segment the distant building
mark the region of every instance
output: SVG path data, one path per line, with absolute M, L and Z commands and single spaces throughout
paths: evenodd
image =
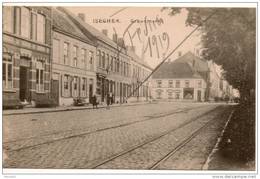
M 224 97 L 228 95 L 231 99 L 232 95 L 232 87 L 224 80 L 222 78 L 217 70 L 217 65 L 211 61 L 206 61 L 190 52 L 188 52 L 182 56 L 179 56 L 175 61 L 171 62 L 165 62 L 154 74 L 152 79 L 153 87 L 153 97 L 158 99 L 181 100 L 206 101 L 213 101 L 217 99 L 224 99 Z M 162 86 L 160 88 L 157 86 Z
M 2 72 L 3 82 L 3 105 L 12 103 L 12 101 L 36 101 L 49 99 L 50 95 L 50 81 L 51 59 L 51 8 L 47 7 L 34 6 L 29 7 L 21 6 L 3 6 L 3 59 L 2 64 L 3 68 Z
M 58 9 L 53 8 L 53 46 L 52 81 L 52 97 L 61 105 L 72 105 L 75 98 L 82 98 L 86 100 L 86 102 L 90 102 L 92 97 L 96 90 L 96 54 L 96 48 L 94 43 L 88 37 L 84 35 L 81 31 L 71 20 L 66 13 L 63 12 Z
M 145 60 L 140 58 L 135 52 L 135 47 L 129 46 L 127 48 L 127 52 L 130 57 L 131 55 L 132 60 L 131 61 L 131 89 L 132 97 L 129 98 L 130 101 L 146 101 L 150 98 L 151 94 L 151 82 L 150 78 L 146 80 L 143 84 L 141 84 L 150 74 L 152 72 L 152 68 L 145 62 Z
M 177 100 L 202 101 L 205 101 L 207 86 L 207 78 L 206 74 L 200 73 L 194 68 L 195 64 L 193 63 L 190 64 L 188 60 L 184 59 L 189 57 L 189 53 L 185 55 L 180 57 L 176 60 L 172 62 L 166 62 L 153 74 L 152 79 L 152 98 L 159 100 L 168 100 L 172 101 Z

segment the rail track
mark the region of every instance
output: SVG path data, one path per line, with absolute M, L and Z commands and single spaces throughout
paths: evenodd
M 126 150 L 112 156 L 106 158 L 106 159 L 98 161 L 86 166 L 86 168 L 96 169 L 101 167 L 102 169 L 102 165 L 104 165 L 116 159 L 125 155 L 129 154 L 129 153 L 141 148 L 144 146 L 149 144 L 160 139 L 169 134 L 181 128 L 182 128 L 206 115 L 218 109 L 215 108 L 188 121 L 184 123 L 177 127 L 167 131 L 155 137 L 149 139 L 140 144 L 138 144 Z M 170 151 L 163 156 L 158 160 L 148 167 L 145 169 L 155 170 L 161 164 L 180 150 L 186 145 L 200 133 L 201 131 L 212 123 L 216 117 L 220 117 L 217 115 L 200 127 L 194 131 L 187 137 L 182 141 L 175 147 Z M 230 110 L 226 109 L 224 113 Z
M 148 121 L 155 120 L 159 119 L 163 117 L 169 116 L 180 113 L 184 113 L 189 111 L 194 110 L 201 108 L 203 108 L 206 106 L 199 106 L 195 108 L 194 107 L 190 108 L 179 109 L 165 112 L 163 113 L 159 113 L 147 116 L 140 116 L 146 118 L 142 120 L 133 121 L 113 126 L 106 127 L 91 131 L 84 132 L 73 135 L 68 136 L 50 140 L 46 139 L 45 141 L 37 143 L 38 144 L 29 145 L 12 149 L 8 146 L 18 142 L 22 142 L 28 140 L 35 140 L 40 138 L 49 136 L 53 135 L 62 134 L 65 132 L 69 132 L 78 131 L 79 129 L 70 130 L 60 131 L 53 133 L 40 136 L 33 137 L 16 140 L 5 142 L 3 142 L 3 149 L 6 151 L 10 152 L 19 151 L 36 147 L 46 144 L 49 144 L 64 140 L 65 140 L 78 137 L 86 136 L 91 134 L 108 130 L 127 126 L 131 125 Z M 213 109 L 201 115 L 204 115 L 212 111 L 216 109 L 216 108 Z M 191 122 L 194 120 L 192 119 L 187 122 Z M 81 129 L 79 130 L 83 130 L 85 129 Z

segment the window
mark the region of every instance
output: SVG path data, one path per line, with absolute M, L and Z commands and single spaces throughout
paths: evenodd
M 105 68 L 105 54 L 106 53 L 102 52 L 102 68 Z
M 113 63 L 114 58 L 115 57 L 111 56 L 110 65 L 110 70 L 113 71 L 113 65 L 114 61 Z
M 15 34 L 20 35 L 21 33 L 21 8 L 19 7 L 15 7 L 15 15 L 14 13 L 15 17 L 15 20 L 14 18 L 15 22 L 15 25 L 14 28 L 15 26 L 14 30 Z
M 70 79 L 69 75 L 65 74 L 63 78 L 63 85 L 62 96 L 67 97 L 71 96 L 70 95 L 70 88 L 71 88 L 69 84 L 69 79 Z
M 77 55 L 78 53 L 78 47 L 77 46 L 73 46 L 73 66 L 76 67 L 77 67 L 78 63 L 77 65 L 78 61 Z
M 69 90 L 69 75 L 64 75 L 64 90 Z
M 44 63 L 39 61 L 37 61 L 36 66 L 36 91 L 39 92 L 44 92 Z
M 177 87 L 175 88 L 180 88 L 180 82 L 181 81 L 177 80 L 175 86 Z
M 69 44 L 65 42 L 64 41 L 63 51 L 64 55 L 63 62 L 66 66 L 68 63 L 68 56 Z
M 8 32 L 13 33 L 14 29 L 14 23 L 13 18 L 14 20 L 13 16 L 14 18 L 13 13 L 13 7 L 9 6 L 3 6 L 3 30 Z
M 168 86 L 169 88 L 173 88 L 173 81 L 171 80 L 168 81 Z
M 106 68 L 108 71 L 110 67 L 109 66 L 109 54 L 107 54 L 106 63 Z
M 53 52 L 56 52 L 54 53 L 53 54 L 53 62 L 58 63 L 59 63 L 60 53 L 59 54 L 60 50 L 60 41 L 56 39 L 53 39 Z
M 89 62 L 90 70 L 93 70 L 94 68 L 94 63 L 93 58 L 94 60 L 94 55 L 92 54 L 95 54 L 91 51 L 89 51 Z
M 102 66 L 101 59 L 101 51 L 99 49 L 97 52 L 98 66 L 101 67 Z
M 185 82 L 185 87 L 188 88 L 189 88 L 189 81 L 187 79 Z
M 81 49 L 81 63 L 83 68 L 87 67 L 86 66 L 86 50 L 85 49 Z
M 3 68 L 2 66 L 3 70 L 2 72 L 3 76 L 3 89 L 12 89 L 13 87 L 13 67 L 12 56 L 9 54 L 3 54 Z
M 162 84 L 162 82 L 163 81 L 159 80 L 157 82 L 157 87 L 159 88 L 163 87 L 161 86 Z
M 173 92 L 168 92 L 168 99 L 173 99 Z
M 36 40 L 37 38 L 37 14 L 33 13 L 31 13 L 31 38 L 32 40 Z
M 198 82 L 198 88 L 202 88 L 202 81 L 200 79 Z
M 87 89 L 86 91 L 87 87 L 86 89 L 87 83 L 87 82 L 86 78 L 80 78 L 82 79 L 81 84 L 82 84 L 81 87 L 81 95 L 82 97 L 86 97 L 86 93 Z
M 119 62 L 119 58 L 117 58 L 116 62 L 117 60 L 116 71 L 117 72 L 119 72 L 119 64 L 120 66 Z
M 21 10 L 21 36 L 28 38 L 30 38 L 30 12 L 28 8 L 22 7 Z
M 76 76 L 74 76 L 73 81 L 73 97 L 77 97 L 78 95 L 78 77 Z
M 157 99 L 161 99 L 162 92 L 161 91 L 157 91 Z
M 37 14 L 37 41 L 42 42 L 40 43 L 45 43 L 45 17 L 42 15 L 41 14 Z

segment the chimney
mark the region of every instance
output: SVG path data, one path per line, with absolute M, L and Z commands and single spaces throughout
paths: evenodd
M 181 57 L 182 56 L 182 52 L 180 50 L 178 53 L 178 57 Z
M 125 47 L 124 40 L 123 38 L 118 38 L 118 45 L 122 47 Z
M 117 38 L 118 40 L 117 36 L 117 35 L 118 34 L 114 33 L 112 39 L 113 41 L 117 43 Z
M 83 13 L 78 13 L 78 17 L 83 21 L 85 22 L 85 14 Z
M 108 36 L 108 30 L 106 29 L 102 29 L 102 33 L 107 36 Z

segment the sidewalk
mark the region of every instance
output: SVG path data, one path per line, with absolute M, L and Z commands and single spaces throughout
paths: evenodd
M 28 114 L 44 113 L 57 112 L 65 111 L 78 110 L 93 109 L 93 106 L 91 105 L 87 105 L 85 106 L 60 106 L 52 108 L 40 108 L 30 107 L 22 109 L 21 109 L 3 110 L 3 116 L 11 115 Z M 109 107 L 118 107 L 123 106 L 121 107 L 128 106 L 132 106 L 146 104 L 155 104 L 155 102 L 149 102 L 144 101 L 140 102 L 135 102 L 120 104 L 114 104 Z M 104 105 L 98 105 L 98 109 L 102 108 L 106 108 L 108 106 Z

